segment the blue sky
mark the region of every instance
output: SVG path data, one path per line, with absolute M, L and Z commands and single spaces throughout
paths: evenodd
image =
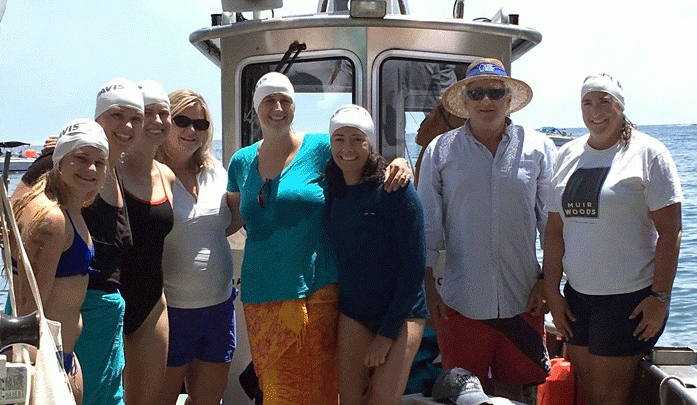
M 147 78 L 159 80 L 168 91 L 188 87 L 202 94 L 212 107 L 216 137 L 220 139 L 220 71 L 188 42 L 189 33 L 210 25 L 210 14 L 221 12 L 221 1 L 207 0 L 119 0 L 115 1 L 75 0 L 65 1 L 7 0 L 7 7 L 0 25 L 0 140 L 18 139 L 37 144 L 75 117 L 92 117 L 96 92 L 111 77 L 126 77 L 136 81 Z M 518 122 L 535 127 L 546 125 L 565 127 L 582 127 L 579 103 L 581 81 L 590 72 L 605 71 L 619 77 L 624 86 L 628 117 L 639 124 L 697 123 L 697 95 L 693 68 L 697 59 L 692 48 L 697 10 L 693 0 L 663 1 L 650 6 L 628 1 L 588 0 L 583 2 L 535 1 L 508 1 L 466 0 L 465 18 L 491 17 L 501 5 L 507 13 L 520 13 L 520 24 L 541 31 L 543 42 L 513 64 L 513 75 L 529 83 L 535 92 L 532 104 L 512 117 Z M 449 17 L 453 0 L 413 0 L 408 3 L 413 15 Z M 284 8 L 276 15 L 307 14 L 316 11 L 316 0 L 286 0 Z

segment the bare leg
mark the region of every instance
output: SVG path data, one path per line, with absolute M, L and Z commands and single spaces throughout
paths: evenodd
M 625 405 L 629 403 L 631 389 L 636 377 L 641 355 L 617 357 L 599 356 L 590 354 L 586 347 L 582 347 L 569 345 L 568 352 L 574 368 L 579 374 L 585 392 L 587 405 Z
M 344 315 L 340 315 L 338 325 L 338 346 L 337 350 L 338 364 L 338 383 L 341 402 L 341 405 L 357 405 L 362 403 L 363 395 L 368 387 L 369 379 L 368 380 L 369 369 L 365 366 L 364 362 L 366 351 L 375 335 L 358 322 Z
M 165 379 L 162 388 L 161 396 L 163 405 L 172 405 L 176 404 L 179 395 L 184 381 L 185 375 L 189 367 L 189 363 L 185 365 L 177 367 L 167 367 L 165 373 Z
M 587 346 L 579 346 L 566 343 L 567 355 L 572 364 L 573 370 L 578 376 L 585 393 L 589 393 L 591 389 L 592 377 L 592 365 L 590 359 L 590 354 Z M 586 397 L 586 402 L 590 405 L 592 400 L 587 394 Z
M 168 343 L 168 318 L 164 296 L 163 294 L 144 322 L 134 333 L 124 336 L 124 347 L 126 364 L 123 375 L 124 383 L 124 396 L 126 405 L 156 404 L 161 402 L 160 393 L 165 380 Z
M 75 400 L 77 405 L 82 405 L 83 399 L 83 387 L 82 372 L 78 358 L 74 355 L 73 359 L 76 369 L 75 375 L 68 375 L 68 377 Z
M 186 383 L 187 391 L 189 396 L 185 403 L 187 405 L 218 405 L 220 404 L 226 388 L 228 374 L 231 363 L 215 363 L 205 362 L 194 358 L 189 364 L 189 370 L 186 376 Z
M 369 398 L 368 405 L 398 405 L 404 393 L 412 363 L 423 336 L 426 319 L 408 319 L 403 327 L 397 340 L 393 342 L 384 364 L 376 368 L 370 384 Z

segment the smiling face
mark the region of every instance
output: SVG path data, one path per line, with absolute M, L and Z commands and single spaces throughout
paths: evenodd
M 371 152 L 370 142 L 366 134 L 357 128 L 345 126 L 337 129 L 331 134 L 331 151 L 333 160 L 342 171 L 345 181 L 347 185 L 354 185 L 359 183 L 362 179 L 362 172 Z
M 97 193 L 103 185 L 106 178 L 108 164 L 107 163 L 107 155 L 101 150 L 92 146 L 83 146 L 64 156 L 59 162 L 60 176 L 61 179 L 68 189 L 77 194 L 83 194 L 87 195 Z
M 170 134 L 165 142 L 165 146 L 171 159 L 177 163 L 182 163 L 189 160 L 199 148 L 203 146 L 210 135 L 208 130 L 196 130 L 194 126 L 193 121 L 202 119 L 209 120 L 202 106 L 198 103 L 194 103 L 177 114 L 179 116 L 184 116 L 189 118 L 192 122 L 187 126 L 183 128 L 177 125 L 173 125 Z
M 294 119 L 295 105 L 292 98 L 284 94 L 278 93 L 274 93 L 264 98 L 259 105 L 257 112 L 262 129 L 277 130 L 289 129 Z
M 501 80 L 491 79 L 477 80 L 469 84 L 463 94 L 463 100 L 465 108 L 472 123 L 478 126 L 498 126 L 505 122 L 505 118 L 510 107 L 512 96 L 510 91 L 506 91 L 505 95 L 497 100 L 493 100 L 489 94 L 484 94 L 483 98 L 479 100 L 473 100 L 467 96 L 467 90 L 474 90 L 507 89 Z
M 109 109 L 99 116 L 96 120 L 103 128 L 108 140 L 110 148 L 110 157 L 119 158 L 123 152 L 128 152 L 135 139 L 141 135 L 143 130 L 144 116 L 140 111 L 132 108 L 116 106 Z
M 146 105 L 145 110 L 143 132 L 144 136 L 150 139 L 153 144 L 158 145 L 162 144 L 167 138 L 172 126 L 170 111 L 167 105 L 159 103 Z
M 598 91 L 594 91 L 586 94 L 582 99 L 582 114 L 584 123 L 589 130 L 591 138 L 601 141 L 601 145 L 611 146 L 620 139 L 624 117 L 622 109 L 620 105 L 610 94 Z

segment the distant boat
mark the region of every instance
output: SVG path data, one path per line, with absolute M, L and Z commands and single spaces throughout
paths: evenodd
M 537 131 L 544 133 L 551 138 L 554 142 L 556 146 L 560 146 L 575 138 L 571 134 L 567 133 L 565 129 L 561 129 L 554 127 L 542 127 L 537 129 Z
M 4 172 L 5 162 L 5 157 L 8 153 L 10 157 L 8 172 L 19 172 L 26 171 L 35 160 L 37 156 L 37 152 L 33 149 L 25 147 L 30 145 L 27 143 L 16 141 L 8 141 L 6 142 L 0 142 L 0 172 Z M 23 148 L 16 152 L 12 150 L 16 148 Z

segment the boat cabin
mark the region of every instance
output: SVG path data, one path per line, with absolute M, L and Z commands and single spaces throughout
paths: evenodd
M 376 1 L 353 1 L 351 13 L 347 8 L 348 0 L 320 1 L 316 14 L 291 17 L 244 20 L 238 17 L 240 11 L 255 11 L 257 16 L 262 8 L 280 4 L 279 0 L 266 1 L 224 1 L 225 12 L 218 20 L 222 24 L 199 30 L 191 34 L 190 41 L 206 56 L 221 69 L 223 156 L 226 162 L 238 148 L 251 144 L 260 138 L 260 131 L 256 122 L 252 105 L 253 90 L 257 80 L 268 71 L 280 71 L 288 75 L 296 90 L 296 124 L 311 122 L 311 128 L 297 128 L 306 132 L 327 132 L 329 119 L 336 108 L 347 103 L 361 104 L 370 111 L 376 122 L 376 139 L 371 140 L 388 161 L 398 156 L 415 159 L 413 138 L 419 123 L 434 107 L 448 86 L 463 77 L 469 63 L 481 57 L 494 57 L 502 61 L 510 72 L 510 64 L 541 41 L 541 33 L 516 25 L 517 17 L 499 12 L 492 21 L 466 21 L 460 18 L 426 20 L 410 14 L 406 0 Z M 385 7 L 372 15 L 378 3 Z M 373 8 L 360 9 L 366 3 Z

